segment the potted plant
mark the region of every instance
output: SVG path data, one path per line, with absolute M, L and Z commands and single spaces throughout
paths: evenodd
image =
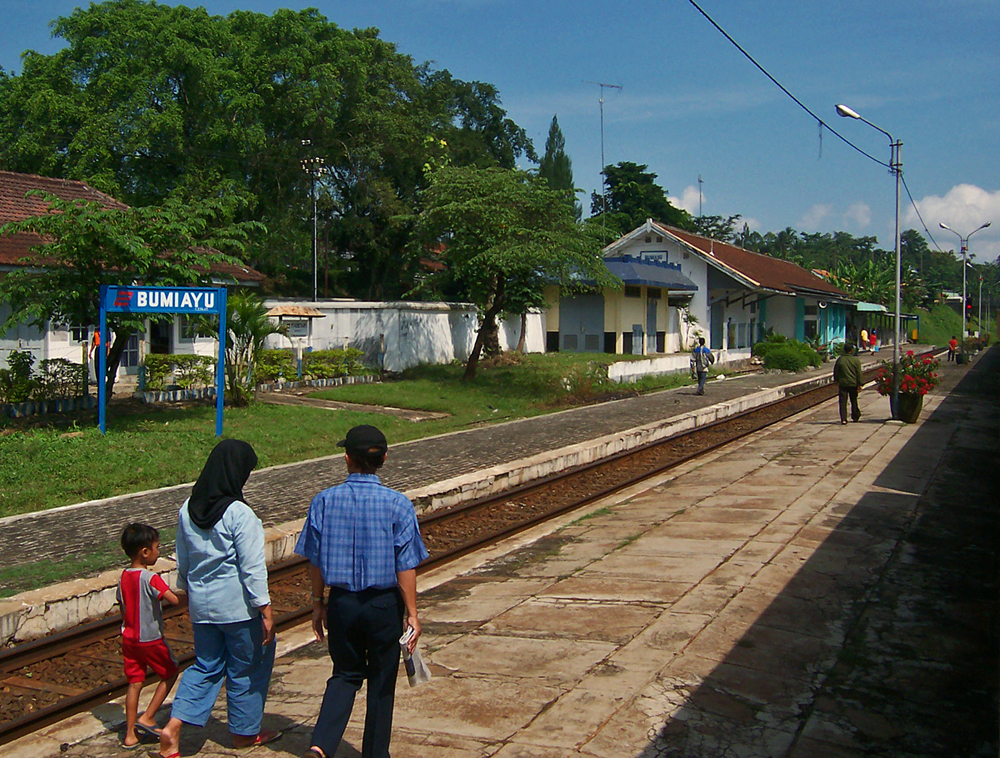
M 913 351 L 909 351 L 900 358 L 899 369 L 900 375 L 898 412 L 892 415 L 906 423 L 915 423 L 922 408 L 923 396 L 939 383 L 939 376 L 936 371 L 940 364 L 939 360 L 928 356 L 918 358 Z M 893 386 L 893 365 L 891 361 L 882 361 L 875 378 L 877 391 L 882 395 L 892 398 Z

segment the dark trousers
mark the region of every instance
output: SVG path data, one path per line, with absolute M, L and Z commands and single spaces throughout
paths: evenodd
M 355 593 L 331 587 L 327 613 L 329 649 L 334 666 L 333 675 L 329 678 L 311 743 L 332 757 L 336 752 L 352 711 L 355 697 L 363 681 L 367 680 L 367 707 L 361 755 L 365 758 L 388 758 L 396 680 L 400 657 L 399 639 L 403 631 L 403 604 L 397 589 L 370 589 Z
M 847 414 L 848 400 L 850 400 L 851 406 L 851 417 L 853 421 L 858 421 L 861 415 L 858 402 L 858 394 L 859 388 L 854 386 L 849 387 L 841 385 L 839 387 L 839 403 L 840 417 L 841 421 L 846 423 L 847 419 Z

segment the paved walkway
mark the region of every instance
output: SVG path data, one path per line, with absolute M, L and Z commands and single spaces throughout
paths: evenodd
M 779 374 L 757 374 L 711 382 L 706 396 L 696 396 L 693 386 L 569 410 L 563 412 L 393 445 L 390 457 L 380 475 L 387 486 L 406 491 L 632 428 L 713 404 L 802 380 L 811 374 Z M 5 567 L 28 564 L 49 553 L 51 544 L 60 544 L 64 554 L 81 553 L 108 542 L 108 535 L 120 533 L 121 525 L 139 520 L 163 529 L 175 529 L 177 511 L 190 492 L 191 482 L 179 486 L 96 501 L 62 509 L 0 519 L 0 559 Z M 340 483 L 346 475 L 342 450 L 334 449 L 329 457 L 254 471 L 244 491 L 267 527 L 303 518 L 313 496 L 320 490 Z M 828 375 L 833 367 L 826 365 L 812 373 L 817 376 Z
M 415 690 L 400 682 L 393 750 L 394 758 L 517 758 L 717 756 L 811 758 L 980 756 L 997 755 L 997 534 L 995 473 L 1000 429 L 1000 351 L 995 349 L 969 368 L 947 366 L 945 384 L 928 400 L 918 425 L 886 424 L 887 400 L 864 392 L 862 422 L 841 427 L 834 401 L 788 420 L 595 507 L 545 535 L 527 535 L 491 559 L 478 558 L 422 579 L 421 614 L 426 625 L 422 646 L 436 678 Z M 286 731 L 280 742 L 250 751 L 254 757 L 302 755 L 330 668 L 323 646 L 311 643 L 277 660 L 264 726 Z M 120 755 L 114 734 L 105 733 L 74 744 L 94 720 L 82 718 L 60 730 L 0 749 L 5 758 L 107 757 Z M 230 756 L 222 707 L 205 730 L 187 730 L 181 755 Z M 361 697 L 337 758 L 360 756 Z M 121 719 L 120 703 L 100 711 L 107 724 Z M 296 647 L 296 632 L 285 635 L 285 645 Z

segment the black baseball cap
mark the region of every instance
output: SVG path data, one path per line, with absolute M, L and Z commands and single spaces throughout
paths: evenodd
M 345 439 L 337 443 L 338 446 L 343 447 L 349 452 L 367 452 L 374 449 L 384 452 L 388 449 L 387 441 L 383 433 L 376 427 L 369 425 L 360 425 L 349 430 Z

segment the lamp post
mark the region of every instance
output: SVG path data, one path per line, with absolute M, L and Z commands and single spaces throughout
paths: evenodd
M 846 105 L 838 104 L 835 109 L 839 116 L 860 120 L 887 136 L 890 142 L 890 172 L 895 176 L 895 229 L 894 238 L 895 260 L 895 321 L 893 353 L 893 386 L 891 398 L 891 410 L 893 419 L 899 420 L 898 404 L 900 381 L 899 368 L 901 333 L 900 307 L 901 303 L 901 265 L 899 219 L 901 168 L 900 150 L 903 142 L 894 139 L 890 133 L 864 118 Z
M 301 163 L 303 170 L 309 174 L 311 179 L 312 221 L 312 236 L 313 290 L 312 299 L 314 303 L 318 300 L 318 250 L 316 182 L 318 176 L 325 166 L 325 158 L 316 156 L 302 159 Z M 310 139 L 302 139 L 301 143 L 303 147 L 310 147 L 312 143 Z
M 962 329 L 963 341 L 963 353 L 965 346 L 965 342 L 967 335 L 967 305 L 966 307 L 967 287 L 966 270 L 968 251 L 968 242 L 972 235 L 981 230 L 990 226 L 992 222 L 988 221 L 963 237 L 960 233 L 956 231 L 943 222 L 939 224 L 940 228 L 950 231 L 960 238 L 960 250 L 963 262 L 962 268 L 963 274 L 962 309 L 962 315 L 963 325 Z

